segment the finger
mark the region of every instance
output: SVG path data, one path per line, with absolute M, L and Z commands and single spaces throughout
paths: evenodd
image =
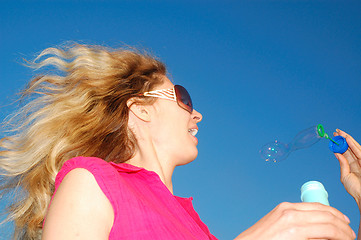
M 340 130 L 341 129 L 336 129 L 336 131 L 343 134 L 344 135 L 349 136 L 351 140 L 355 143 L 358 148 L 361 148 L 361 145 L 349 134 L 344 131 Z
M 340 225 L 333 223 L 321 223 L 319 224 L 313 224 L 304 229 L 304 234 L 307 234 L 309 240 L 310 239 L 319 239 L 338 240 L 348 240 L 355 239 L 356 235 L 353 231 L 349 226 L 344 224 Z
M 354 172 L 359 171 L 359 163 L 358 159 L 353 152 L 351 147 L 349 147 L 346 152 L 343 153 L 343 154 L 349 163 L 349 164 L 351 167 L 351 171 Z M 347 140 L 345 141 L 350 141 L 350 139 L 348 139 L 350 136 L 342 130 L 336 129 L 336 131 L 334 134 L 334 136 L 338 136 L 338 135 L 343 137 Z
M 294 222 L 298 223 L 298 227 L 296 231 L 300 231 L 300 235 L 305 236 L 309 239 L 341 239 L 345 240 L 354 238 L 354 234 L 352 230 L 349 226 L 349 219 L 345 217 L 342 213 L 335 209 L 321 204 L 297 204 L 293 207 L 300 209 L 305 209 L 312 208 L 315 210 L 294 210 L 286 213 L 293 213 L 291 214 L 286 214 L 286 218 L 287 222 Z
M 343 131 L 339 129 L 336 129 L 337 132 L 346 139 L 347 142 L 354 155 L 359 159 L 361 159 L 361 147 L 359 143 L 350 135 Z
M 356 158 L 360 160 L 361 158 L 361 146 L 349 135 L 347 135 L 346 140 L 348 144 L 350 149 L 351 149 L 353 153 L 356 157 Z
M 322 237 L 322 238 L 331 239 L 353 239 L 355 235 L 353 231 L 348 224 L 338 218 L 333 216 L 334 215 L 328 212 L 317 212 L 317 214 L 312 215 L 316 218 L 310 223 L 314 226 L 317 226 L 318 229 L 316 234 L 309 237 L 319 238 Z M 315 216 L 318 215 L 320 216 Z M 315 221 L 318 220 L 317 222 Z
M 301 211 L 316 211 L 329 212 L 333 214 L 336 217 L 348 224 L 349 223 L 349 219 L 342 213 L 338 210 L 330 206 L 327 206 L 323 204 L 319 203 L 309 203 L 303 202 L 305 203 L 284 203 L 280 204 L 280 207 L 286 209 L 293 209 Z
M 336 224 L 337 225 L 347 225 L 349 224 L 349 220 L 342 214 L 342 217 L 340 218 L 333 213 L 329 211 L 313 210 L 304 211 L 297 211 L 300 213 L 299 216 L 304 218 L 305 215 L 312 216 L 312 217 L 306 219 L 302 219 L 308 223 L 312 224 L 325 223 L 331 222 Z
M 347 150 L 347 151 L 342 154 L 347 160 L 348 161 L 350 165 L 356 162 L 357 162 L 357 158 L 356 157 L 350 149 Z
M 342 183 L 344 178 L 345 180 L 345 177 L 349 174 L 350 174 L 351 171 L 349 163 L 347 159 L 342 154 L 336 153 L 335 154 L 335 155 L 338 160 L 340 164 L 341 181 Z

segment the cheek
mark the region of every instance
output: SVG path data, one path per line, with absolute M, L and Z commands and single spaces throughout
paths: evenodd
M 190 124 L 190 117 L 189 113 L 184 110 L 179 108 L 175 103 L 171 104 L 172 102 L 169 103 L 165 102 L 169 105 L 166 111 L 158 112 L 157 119 L 155 125 L 157 126 L 157 130 L 154 132 L 156 139 L 168 148 L 175 149 L 182 149 L 186 146 L 181 145 L 188 145 L 188 141 L 191 140 L 188 132 L 188 128 Z
M 153 134 L 154 134 L 155 138 L 159 140 L 162 144 L 166 144 L 170 143 L 174 144 L 175 141 L 181 137 L 180 134 L 181 129 L 178 125 L 174 120 L 175 119 L 170 119 L 166 117 L 164 117 L 160 119 L 159 120 L 156 125 L 157 125 L 156 130 Z
M 162 142 L 163 146 L 171 152 L 179 152 L 186 151 L 187 148 L 191 139 L 189 139 L 189 135 L 185 127 L 175 123 L 176 122 L 171 122 L 173 123 L 167 123 L 163 125 L 162 133 L 160 137 L 160 141 Z

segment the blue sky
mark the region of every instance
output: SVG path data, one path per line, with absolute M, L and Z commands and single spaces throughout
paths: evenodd
M 345 130 L 361 142 L 361 44 L 361 2 L 353 1 L 166 1 L 0 1 L 0 118 L 4 118 L 17 105 L 9 105 L 16 97 L 16 92 L 24 86 L 33 73 L 21 65 L 22 58 L 31 59 L 43 49 L 70 40 L 87 43 L 118 47 L 124 44 L 147 49 L 164 61 L 175 83 L 185 86 L 190 92 L 196 109 L 203 114 L 203 121 L 199 125 L 199 157 L 190 164 L 176 169 L 173 180 L 175 194 L 184 197 L 193 196 L 196 209 L 213 234 L 220 239 L 232 239 L 283 201 L 299 202 L 300 186 L 308 180 L 320 180 L 328 191 L 330 204 L 340 210 L 350 218 L 352 228 L 357 231 L 359 220 L 357 207 L 352 198 L 347 194 L 339 180 L 339 164 L 327 147 L 328 141 L 323 139 L 312 147 L 294 152 L 285 160 L 277 164 L 267 163 L 260 158 L 258 151 L 266 143 L 276 139 L 287 143 L 301 130 L 320 123 L 324 125 L 326 132 L 330 134 L 337 128 Z M 0 228 L 5 237 L 7 230 Z

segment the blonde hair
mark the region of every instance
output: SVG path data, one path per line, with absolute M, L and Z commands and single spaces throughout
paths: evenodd
M 128 113 L 127 101 L 143 92 L 151 90 L 157 85 L 161 84 L 166 71 L 164 64 L 147 54 L 135 50 L 111 49 L 98 46 L 91 46 L 76 44 L 67 45 L 62 47 L 45 49 L 34 61 L 28 62 L 29 66 L 37 70 L 41 69 L 46 70 L 46 74 L 35 76 L 23 92 L 21 97 L 26 103 L 6 125 L 10 130 L 8 136 L 0 139 L 0 173 L 3 179 L 0 190 L 4 194 L 9 191 L 16 192 L 17 197 L 12 202 L 9 208 L 8 220 L 14 221 L 15 225 L 14 239 L 35 239 L 39 238 L 45 213 L 54 190 L 55 177 L 65 161 L 76 156 L 93 156 L 102 158 L 107 161 L 123 162 L 131 158 L 137 146 L 136 140 L 128 126 Z M 138 98 L 145 104 L 150 104 L 155 99 L 149 98 Z

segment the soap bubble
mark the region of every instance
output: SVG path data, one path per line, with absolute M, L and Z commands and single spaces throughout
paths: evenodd
M 283 160 L 287 158 L 291 152 L 300 149 L 309 147 L 318 142 L 325 133 L 324 132 L 323 126 L 319 124 L 319 125 L 308 128 L 301 131 L 297 134 L 291 142 L 287 144 L 277 141 L 272 142 L 268 143 L 261 148 L 260 153 L 261 157 L 267 161 L 274 162 L 278 162 Z
M 290 144 L 291 146 L 291 150 L 294 151 L 300 149 L 309 147 L 313 145 L 318 142 L 321 138 L 321 137 L 319 134 L 319 126 L 315 126 L 308 128 L 299 132 L 294 138 Z
M 261 157 L 267 161 L 276 162 L 280 161 L 287 158 L 290 152 L 290 149 L 288 145 L 283 143 L 276 140 L 276 141 L 268 143 L 261 148 L 260 153 Z

